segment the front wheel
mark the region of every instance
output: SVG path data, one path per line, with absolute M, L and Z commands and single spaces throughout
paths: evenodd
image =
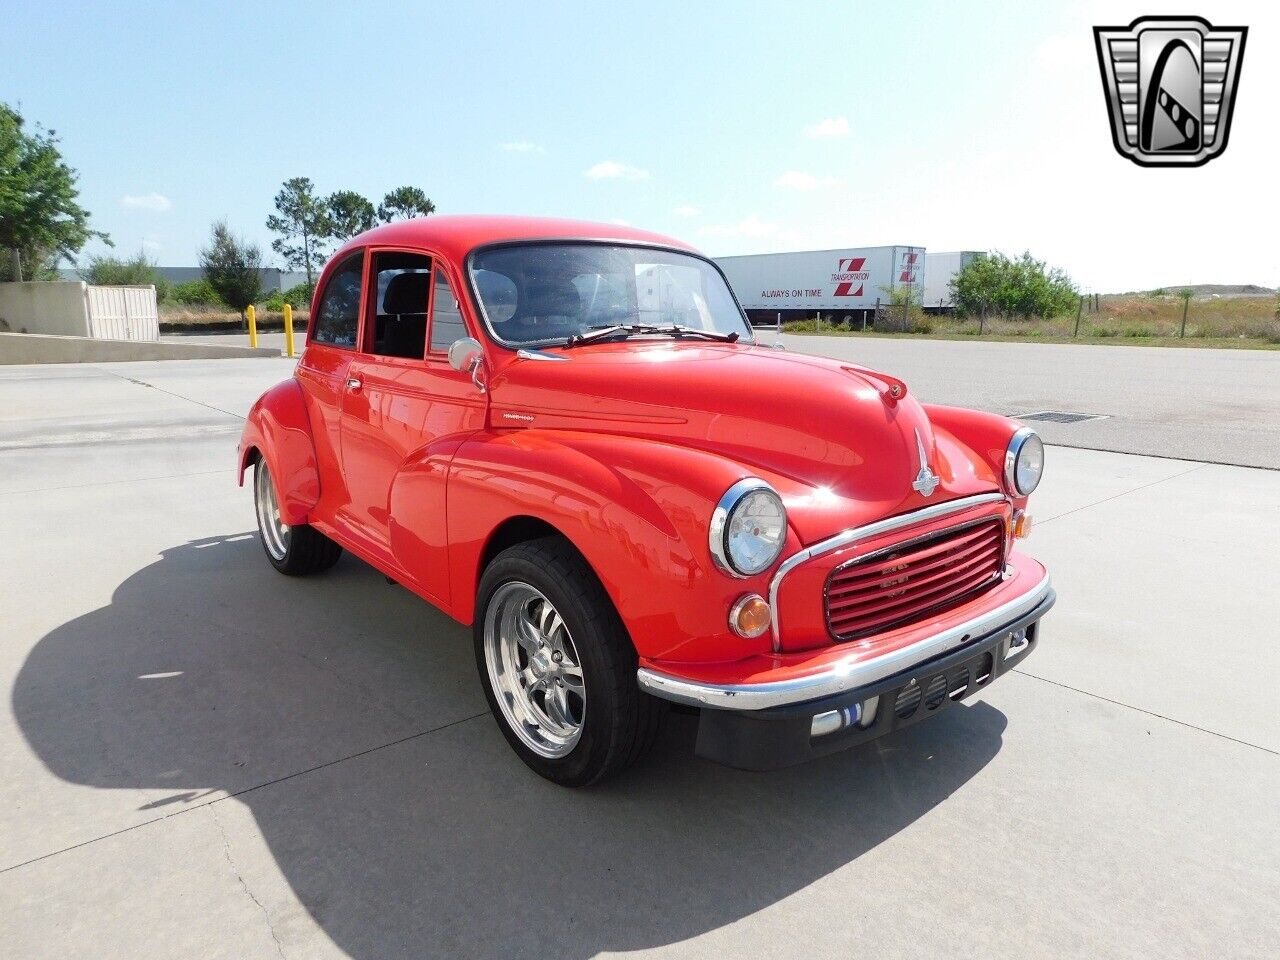
M 474 638 L 477 665 L 490 707 L 506 739 L 525 763 L 544 778 L 565 786 L 584 786 L 614 774 L 638 759 L 655 741 L 663 704 L 637 688 L 635 650 L 607 595 L 584 560 L 565 540 L 547 538 L 516 545 L 498 555 L 486 569 L 479 586 Z
M 255 465 L 254 487 L 255 509 L 260 536 L 269 561 L 282 574 L 298 576 L 321 572 L 330 568 L 338 561 L 342 551 L 339 545 L 306 524 L 289 525 L 282 521 L 276 487 L 265 460 L 260 458 Z

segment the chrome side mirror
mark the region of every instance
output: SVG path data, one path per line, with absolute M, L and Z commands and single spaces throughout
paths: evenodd
M 486 392 L 486 388 L 480 373 L 483 367 L 483 349 L 481 345 L 475 338 L 465 337 L 454 342 L 448 350 L 448 359 L 452 368 L 460 372 L 470 372 L 473 383 L 481 393 Z
M 465 337 L 454 342 L 448 350 L 448 360 L 453 369 L 460 371 L 467 371 L 482 357 L 482 346 L 475 338 Z

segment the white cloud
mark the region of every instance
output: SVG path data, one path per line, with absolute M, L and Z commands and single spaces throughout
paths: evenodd
M 610 160 L 606 160 L 596 164 L 583 172 L 586 177 L 593 179 L 610 179 L 643 180 L 649 179 L 649 171 L 640 168 Z
M 696 207 L 688 205 L 683 205 L 675 208 L 672 212 L 675 216 L 684 217 L 695 217 L 701 215 L 701 210 Z
M 840 117 L 836 118 L 827 118 L 805 128 L 805 135 L 810 138 L 832 138 L 848 136 L 850 132 L 850 126 L 847 118 Z
M 123 207 L 131 209 L 140 209 L 155 212 L 164 212 L 170 210 L 172 206 L 170 199 L 159 193 L 153 192 L 148 194 L 136 195 L 126 195 L 121 198 L 120 202 Z
M 141 246 L 145 249 L 155 251 L 161 249 L 161 244 L 156 240 L 148 236 L 141 241 Z
M 837 178 L 830 176 L 818 176 L 802 171 L 792 170 L 784 173 L 775 180 L 775 186 L 787 189 L 809 191 L 837 186 L 840 182 Z
M 724 248 L 714 252 L 720 254 L 802 249 L 813 246 L 813 239 L 804 229 L 788 226 L 772 220 L 766 220 L 755 212 L 735 223 L 706 225 L 699 230 L 700 236 L 725 241 Z
M 716 237 L 744 237 L 753 238 L 766 237 L 776 233 L 779 227 L 777 223 L 765 220 L 753 213 L 737 223 L 731 224 L 712 224 L 701 228 L 700 233 L 705 236 Z
M 546 153 L 546 149 L 540 145 L 527 141 L 517 141 L 505 142 L 498 145 L 500 149 L 507 152 L 522 153 L 535 153 L 542 154 Z

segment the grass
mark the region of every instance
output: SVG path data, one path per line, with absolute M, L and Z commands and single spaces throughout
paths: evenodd
M 159 315 L 161 330 L 169 332 L 197 332 L 202 329 L 218 330 L 225 329 L 243 329 L 243 321 L 238 311 L 219 305 L 160 304 Z M 258 327 L 265 329 L 283 329 L 283 312 L 268 311 L 259 306 L 256 316 Z M 309 317 L 309 310 L 296 308 L 293 313 L 295 331 L 306 328 Z
M 981 326 L 977 319 L 963 319 L 912 312 L 907 333 L 878 332 L 836 328 L 828 321 L 822 323 L 820 332 L 830 335 L 854 335 L 966 340 L 977 339 L 1010 342 L 1121 344 L 1154 346 L 1280 349 L 1280 319 L 1276 300 L 1270 297 L 1227 297 L 1192 301 L 1189 307 L 1185 338 L 1179 336 L 1183 303 L 1177 296 L 1125 295 L 1102 297 L 1098 312 L 1087 310 L 1080 317 L 1078 337 L 1075 313 L 1049 319 L 988 318 Z M 819 333 L 815 320 L 806 320 L 784 325 L 785 333 Z

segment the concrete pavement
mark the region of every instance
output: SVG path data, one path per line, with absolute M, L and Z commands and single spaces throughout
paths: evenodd
M 251 493 L 231 479 L 240 419 L 261 390 L 289 372 L 288 360 L 13 368 L 0 371 L 0 534 L 7 564 L 0 586 L 0 683 L 11 693 L 0 739 L 0 953 L 17 957 L 589 957 L 631 953 L 667 957 L 1272 957 L 1280 928 L 1279 722 L 1265 686 L 1277 674 L 1280 472 L 1051 447 L 1030 550 L 1051 565 L 1060 596 L 1036 655 L 973 702 L 865 748 L 774 774 L 744 774 L 690 759 L 692 725 L 676 717 L 647 763 L 599 789 L 567 793 L 540 781 L 512 756 L 484 707 L 466 630 L 348 556 L 319 579 L 282 578 L 269 568 L 253 529 Z
M 1097 414 L 1107 418 L 1068 424 L 1035 422 L 1047 443 L 1280 469 L 1280 350 L 1239 350 L 1082 345 L 794 335 L 782 337 L 788 348 L 855 361 L 902 377 L 918 397 L 930 402 L 979 408 L 1013 416 L 1049 410 Z M 764 342 L 773 342 L 773 331 L 756 331 Z

